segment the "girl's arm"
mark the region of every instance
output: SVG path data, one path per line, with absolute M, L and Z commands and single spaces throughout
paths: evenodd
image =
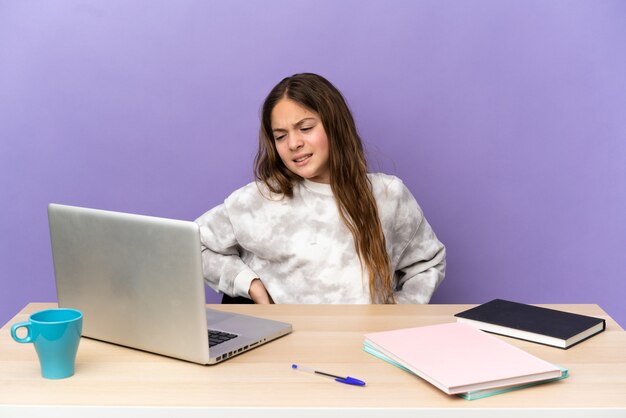
M 240 247 L 236 239 L 232 225 L 230 221 L 226 207 L 222 204 L 210 210 L 195 221 L 200 227 L 200 233 L 204 280 L 214 290 L 233 296 L 241 296 L 254 299 L 255 297 L 260 301 L 265 300 L 257 284 L 251 294 L 251 285 L 254 280 L 262 285 L 257 274 L 248 267 L 240 257 Z
M 444 278 L 446 265 L 446 250 L 444 245 L 438 240 L 426 219 L 423 218 L 399 260 L 398 266 L 395 272 L 396 290 L 395 294 L 397 303 L 428 303 L 436 289 Z
M 255 278 L 251 283 L 249 290 L 249 295 L 252 300 L 257 304 L 272 304 L 274 303 L 271 297 L 262 282 L 259 278 Z
M 392 265 L 395 269 L 394 273 L 395 295 L 397 303 L 428 303 L 436 289 L 443 279 L 445 274 L 446 259 L 446 250 L 444 245 L 439 241 L 417 202 L 411 193 L 401 180 L 395 178 L 385 189 L 383 204 L 386 209 L 385 213 L 390 228 L 386 233 L 392 256 Z

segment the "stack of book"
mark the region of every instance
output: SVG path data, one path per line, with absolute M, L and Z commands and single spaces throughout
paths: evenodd
M 450 395 L 457 395 L 469 400 L 481 398 L 566 378 L 568 370 L 545 361 L 481 330 L 567 349 L 604 330 L 606 325 L 603 319 L 580 315 L 497 299 L 474 308 L 456 314 L 457 322 L 422 327 L 402 329 L 366 334 L 363 349 L 367 352 L 423 379 Z
M 366 334 L 363 350 L 400 368 L 416 375 L 432 384 L 447 394 L 460 396 L 469 400 L 481 398 L 567 377 L 568 371 L 536 357 L 495 337 L 466 324 L 458 323 L 443 324 Z

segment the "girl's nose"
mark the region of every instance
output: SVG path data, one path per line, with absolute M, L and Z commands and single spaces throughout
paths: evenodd
M 295 133 L 293 134 L 288 136 L 288 145 L 290 150 L 296 150 L 302 147 L 304 143 L 300 134 L 299 133 Z

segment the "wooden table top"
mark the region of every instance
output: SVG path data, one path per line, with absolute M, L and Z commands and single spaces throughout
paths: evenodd
M 607 330 L 567 350 L 560 349 L 505 337 L 499 337 L 545 360 L 569 369 L 570 376 L 563 380 L 474 401 L 469 401 L 445 394 L 426 382 L 384 362 L 362 351 L 363 335 L 372 332 L 455 321 L 452 315 L 475 305 L 208 305 L 216 309 L 258 316 L 293 323 L 293 333 L 215 366 L 203 366 L 85 338 L 81 339 L 74 377 L 61 380 L 41 379 L 36 353 L 30 344 L 17 344 L 10 336 L 10 325 L 27 319 L 32 312 L 57 306 L 53 304 L 32 303 L 28 305 L 0 330 L 0 411 L 3 406 L 83 405 L 218 408 L 222 407 L 259 408 L 393 408 L 408 409 L 435 408 L 487 409 L 494 408 L 589 408 L 626 412 L 626 332 L 597 305 L 539 305 L 607 319 Z M 291 370 L 292 362 L 333 373 L 351 375 L 367 382 L 366 388 L 343 385 L 312 375 Z

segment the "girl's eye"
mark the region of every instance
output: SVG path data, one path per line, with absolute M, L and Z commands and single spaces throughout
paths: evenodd
M 305 128 L 301 128 L 301 131 L 304 132 L 310 131 L 312 128 L 313 127 L 307 127 Z
M 275 137 L 275 141 L 279 141 L 285 138 L 286 135 L 282 135 Z

